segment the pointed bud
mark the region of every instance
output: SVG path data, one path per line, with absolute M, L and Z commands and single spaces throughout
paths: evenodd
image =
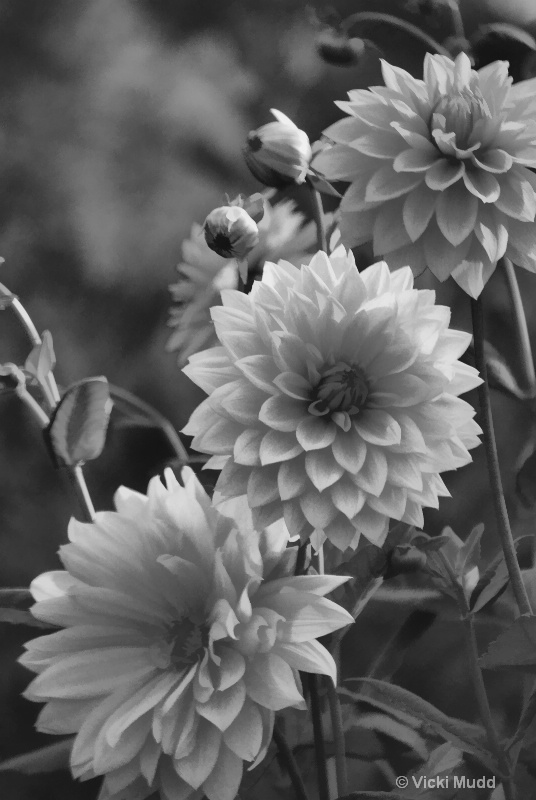
M 300 184 L 304 182 L 312 155 L 310 142 L 306 133 L 298 128 L 287 116 L 275 109 L 271 109 L 272 113 L 278 121 L 269 123 L 249 133 L 244 151 L 245 160 L 252 174 L 262 183 L 268 186 L 279 188 L 295 183 Z
M 235 258 L 239 260 L 244 259 L 253 248 L 258 244 L 259 238 L 258 228 L 256 223 L 244 208 L 237 205 L 231 205 L 214 209 L 207 217 L 204 223 L 205 238 L 209 247 L 219 255 L 225 258 Z

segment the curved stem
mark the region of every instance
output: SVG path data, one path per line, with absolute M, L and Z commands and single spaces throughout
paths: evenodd
M 471 301 L 474 341 L 475 363 L 483 382 L 478 388 L 480 411 L 480 422 L 482 427 L 487 461 L 490 484 L 497 522 L 498 530 L 515 599 L 521 615 L 532 614 L 530 602 L 522 578 L 508 516 L 501 478 L 492 417 L 490 394 L 484 350 L 484 325 L 482 297 Z
M 174 427 L 169 420 L 152 406 L 129 391 L 125 389 L 109 383 L 110 395 L 112 399 L 117 398 L 143 414 L 146 417 L 154 423 L 155 427 L 159 428 L 165 436 L 170 446 L 178 460 L 183 464 L 187 464 L 189 460 L 188 453 Z
M 277 723 L 274 727 L 273 736 L 274 741 L 277 746 L 280 756 L 284 763 L 293 786 L 297 800 L 309 800 L 305 786 L 300 772 L 292 751 L 285 737 Z
M 509 258 L 504 257 L 503 261 L 506 280 L 512 306 L 516 329 L 516 333 L 519 350 L 523 368 L 524 386 L 531 398 L 536 398 L 536 376 L 533 356 L 525 312 L 513 263 Z
M 451 58 L 451 54 L 449 50 L 432 37 L 423 31 L 417 26 L 405 20 L 400 19 L 392 15 L 378 12 L 356 12 L 345 19 L 342 27 L 346 33 L 356 24 L 363 22 L 375 22 L 382 23 L 397 28 L 419 40 L 427 46 L 427 48 L 437 53 Z
M 330 679 L 328 678 L 327 694 L 330 711 L 333 734 L 337 783 L 337 797 L 348 794 L 348 778 L 346 760 L 346 749 L 344 732 L 340 701 L 335 687 Z
M 319 676 L 315 674 L 307 674 L 310 698 L 311 714 L 313 729 L 317 771 L 319 796 L 320 800 L 330 800 L 329 782 L 327 768 L 325 740 L 324 734 L 319 691 Z
M 458 0 L 447 0 L 447 4 L 451 12 L 452 19 L 455 36 L 461 39 L 465 39 L 465 29 L 462 16 L 461 14 Z
M 318 250 L 328 253 L 327 237 L 325 227 L 325 220 L 321 195 L 313 185 L 312 183 L 308 182 L 311 192 L 313 204 L 313 215 L 317 230 L 317 244 Z

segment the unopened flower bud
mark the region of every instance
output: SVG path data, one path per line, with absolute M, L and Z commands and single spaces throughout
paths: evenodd
M 245 160 L 252 174 L 262 183 L 268 186 L 279 188 L 295 183 L 300 184 L 304 182 L 312 155 L 310 142 L 306 133 L 298 128 L 287 116 L 275 109 L 271 109 L 272 113 L 276 118 L 276 122 L 268 123 L 249 133 L 244 151 Z
M 207 217 L 204 224 L 205 239 L 209 247 L 219 255 L 225 258 L 235 258 L 239 261 L 245 259 L 248 254 L 259 242 L 259 234 L 257 224 L 243 207 L 236 205 L 224 206 L 213 210 Z
M 345 32 L 334 27 L 326 27 L 317 34 L 316 41 L 316 47 L 317 51 L 323 60 L 330 65 L 339 66 L 353 66 L 359 63 L 365 51 L 365 43 L 362 39 L 356 38 L 350 38 Z

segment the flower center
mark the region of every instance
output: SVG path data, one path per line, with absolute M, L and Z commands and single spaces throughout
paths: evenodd
M 247 144 L 249 148 L 252 152 L 257 152 L 262 149 L 263 145 L 262 141 L 260 137 L 255 130 L 248 134 L 247 139 Z
M 462 149 L 466 148 L 475 123 L 481 119 L 492 117 L 486 101 L 477 87 L 473 89 L 465 87 L 440 98 L 434 110 L 433 117 L 433 127 L 441 127 L 445 133 L 454 133 L 456 137 L 456 145 Z M 436 115 L 441 115 L 445 120 L 444 124 L 438 120 Z
M 343 362 L 339 362 L 324 373 L 319 383 L 315 388 L 309 408 L 309 412 L 318 416 L 337 411 L 342 411 L 351 414 L 358 413 L 365 404 L 369 391 L 365 376 L 360 367 Z
M 202 657 L 205 648 L 208 644 L 208 630 L 207 626 L 198 624 L 188 617 L 184 617 L 173 622 L 169 629 L 169 639 L 172 645 L 170 656 L 172 663 L 179 667 L 194 664 L 198 659 Z

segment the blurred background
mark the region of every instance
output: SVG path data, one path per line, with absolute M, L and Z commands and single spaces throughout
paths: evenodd
M 0 254 L 5 258 L 0 278 L 23 301 L 39 330 L 52 331 L 58 364 L 55 375 L 62 387 L 87 376 L 102 375 L 153 404 L 180 429 L 203 395 L 178 370 L 175 356 L 165 352 L 170 284 L 175 281 L 182 240 L 226 196 L 260 190 L 243 162 L 240 151 L 247 131 L 270 120 L 269 108 L 280 108 L 315 140 L 324 128 L 342 115 L 332 101 L 344 98 L 347 90 L 381 83 L 377 50 L 366 49 L 360 64 L 346 69 L 324 63 L 315 49 L 315 32 L 306 3 L 295 0 L 46 0 L 0 0 Z M 51 467 L 39 432 L 14 397 L 0 393 L 0 584 L 23 587 L 44 570 L 57 568 L 56 548 L 66 539 L 66 525 L 75 508 L 57 472 Z M 166 441 L 157 431 L 124 429 L 113 422 L 104 454 L 85 470 L 96 508 L 110 508 L 114 491 L 122 483 L 144 492 L 149 478 L 172 459 Z M 408 659 L 399 679 L 453 714 L 470 718 L 474 710 L 456 643 L 456 628 L 434 626 Z M 31 676 L 15 663 L 23 642 L 37 631 L 4 624 L 0 626 L 0 758 L 6 758 L 51 741 L 32 730 L 38 707 L 18 697 Z M 427 532 L 438 533 L 447 522 L 464 538 L 476 521 L 486 521 L 488 552 L 497 549 L 481 447 L 473 465 L 446 479 L 454 497 L 427 515 Z M 75 800 L 96 797 L 99 783 L 73 784 L 66 771 L 42 777 L 0 774 L 2 800 Z M 507 493 L 512 499 L 516 464 L 530 429 L 529 416 L 519 404 L 496 392 L 494 398 L 500 454 Z M 342 16 L 357 10 L 388 11 L 420 25 L 441 41 L 447 34 L 448 16 L 431 1 L 331 2 Z M 513 22 L 536 34 L 536 7 L 533 0 L 461 0 L 468 33 L 487 20 Z M 507 295 L 502 277 L 497 273 L 486 290 L 488 337 L 517 370 Z M 424 50 L 409 36 L 374 25 L 353 34 L 374 40 L 387 59 L 421 77 Z M 359 620 L 359 651 L 347 644 L 347 671 L 358 675 L 397 621 L 393 613 L 380 610 Z M 521 44 L 496 40 L 481 51 L 482 63 L 508 57 L 516 79 L 532 74 L 531 53 Z M 0 314 L 0 361 L 23 363 L 29 349 L 9 310 Z M 418 285 L 438 289 L 438 300 L 453 307 L 453 326 L 469 330 L 469 302 L 452 281 L 438 287 L 425 275 Z M 527 309 L 536 303 L 535 277 L 522 273 L 518 276 Z M 517 533 L 532 531 L 534 519 L 512 505 Z M 297 189 L 291 195 L 308 214 L 308 198 Z M 509 690 L 495 681 L 496 700 Z M 323 14 L 327 3 L 308 4 Z M 528 319 L 536 335 L 536 318 Z

